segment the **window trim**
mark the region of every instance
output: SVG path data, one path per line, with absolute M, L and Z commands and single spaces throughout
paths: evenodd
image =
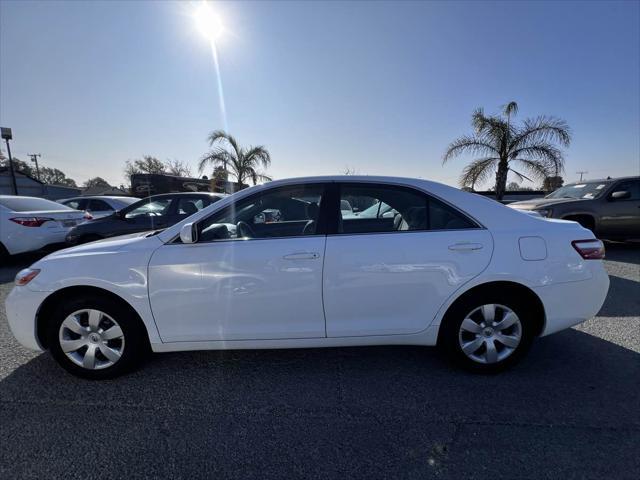
M 195 224 L 196 228 L 202 223 L 214 216 L 226 211 L 236 206 L 238 202 L 250 201 L 251 199 L 285 189 L 294 188 L 318 186 L 321 188 L 321 202 L 318 217 L 318 225 L 315 234 L 288 236 L 224 239 L 205 241 L 198 241 L 190 245 L 203 245 L 227 242 L 252 241 L 287 239 L 305 238 L 326 237 L 327 227 L 328 206 L 326 202 L 327 194 L 331 188 L 332 184 L 327 182 L 305 182 L 303 183 L 294 183 L 265 189 L 254 193 L 254 194 L 242 197 L 237 202 L 233 202 L 203 218 L 199 219 Z M 179 234 L 167 243 L 167 245 L 183 245 Z
M 432 193 L 413 186 L 404 184 L 387 182 L 347 181 L 335 181 L 334 204 L 332 215 L 334 221 L 329 223 L 331 228 L 328 231 L 327 236 L 349 236 L 403 234 L 408 233 L 426 233 L 477 230 L 486 230 L 486 227 L 473 217 L 456 206 Z M 401 230 L 374 232 L 358 232 L 348 233 L 338 232 L 340 209 L 340 201 L 342 189 L 346 186 L 367 187 L 385 186 L 397 188 L 403 190 L 426 197 L 427 205 L 429 209 L 429 202 L 433 199 L 456 212 L 463 218 L 470 222 L 474 226 L 470 228 L 440 229 L 406 230 Z

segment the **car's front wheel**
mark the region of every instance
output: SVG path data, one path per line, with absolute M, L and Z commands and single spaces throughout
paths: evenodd
M 481 373 L 492 373 L 504 370 L 517 362 L 529 349 L 535 334 L 535 326 L 534 309 L 518 296 L 489 295 L 474 295 L 455 304 L 445 316 L 441 342 L 447 353 L 456 363 L 469 370 Z
M 134 316 L 130 310 L 117 302 L 96 296 L 68 301 L 61 304 L 55 310 L 47 332 L 50 351 L 59 364 L 69 372 L 80 377 L 91 379 L 104 379 L 116 377 L 134 368 L 149 350 L 144 328 L 138 318 Z

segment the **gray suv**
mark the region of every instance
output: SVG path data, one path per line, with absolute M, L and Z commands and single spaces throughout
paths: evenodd
M 511 203 L 509 206 L 520 210 L 533 211 L 545 217 L 572 220 L 593 231 L 597 237 L 612 240 L 623 240 L 640 239 L 640 177 L 625 177 L 613 179 L 592 180 L 566 185 L 543 198 Z

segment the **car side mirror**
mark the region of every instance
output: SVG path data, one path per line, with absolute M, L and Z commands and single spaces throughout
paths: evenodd
M 629 199 L 631 196 L 630 192 L 625 190 L 626 191 L 617 191 L 612 193 L 610 198 L 613 200 L 620 200 Z
M 192 221 L 183 225 L 180 231 L 180 238 L 183 244 L 188 244 L 197 243 L 197 227 Z

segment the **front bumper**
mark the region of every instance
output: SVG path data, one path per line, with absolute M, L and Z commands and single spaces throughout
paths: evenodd
M 36 317 L 41 304 L 51 292 L 35 292 L 24 286 L 19 287 L 15 286 L 5 300 L 5 308 L 9 326 L 11 331 L 18 342 L 25 347 L 31 350 L 42 351 L 43 349 L 38 340 L 36 329 Z
M 596 315 L 602 307 L 608 292 L 610 282 L 602 261 L 586 261 L 594 263 L 591 267 L 592 277 L 586 280 L 558 283 L 532 288 L 543 302 L 546 314 L 545 325 L 541 336 L 545 336 L 587 321 Z

